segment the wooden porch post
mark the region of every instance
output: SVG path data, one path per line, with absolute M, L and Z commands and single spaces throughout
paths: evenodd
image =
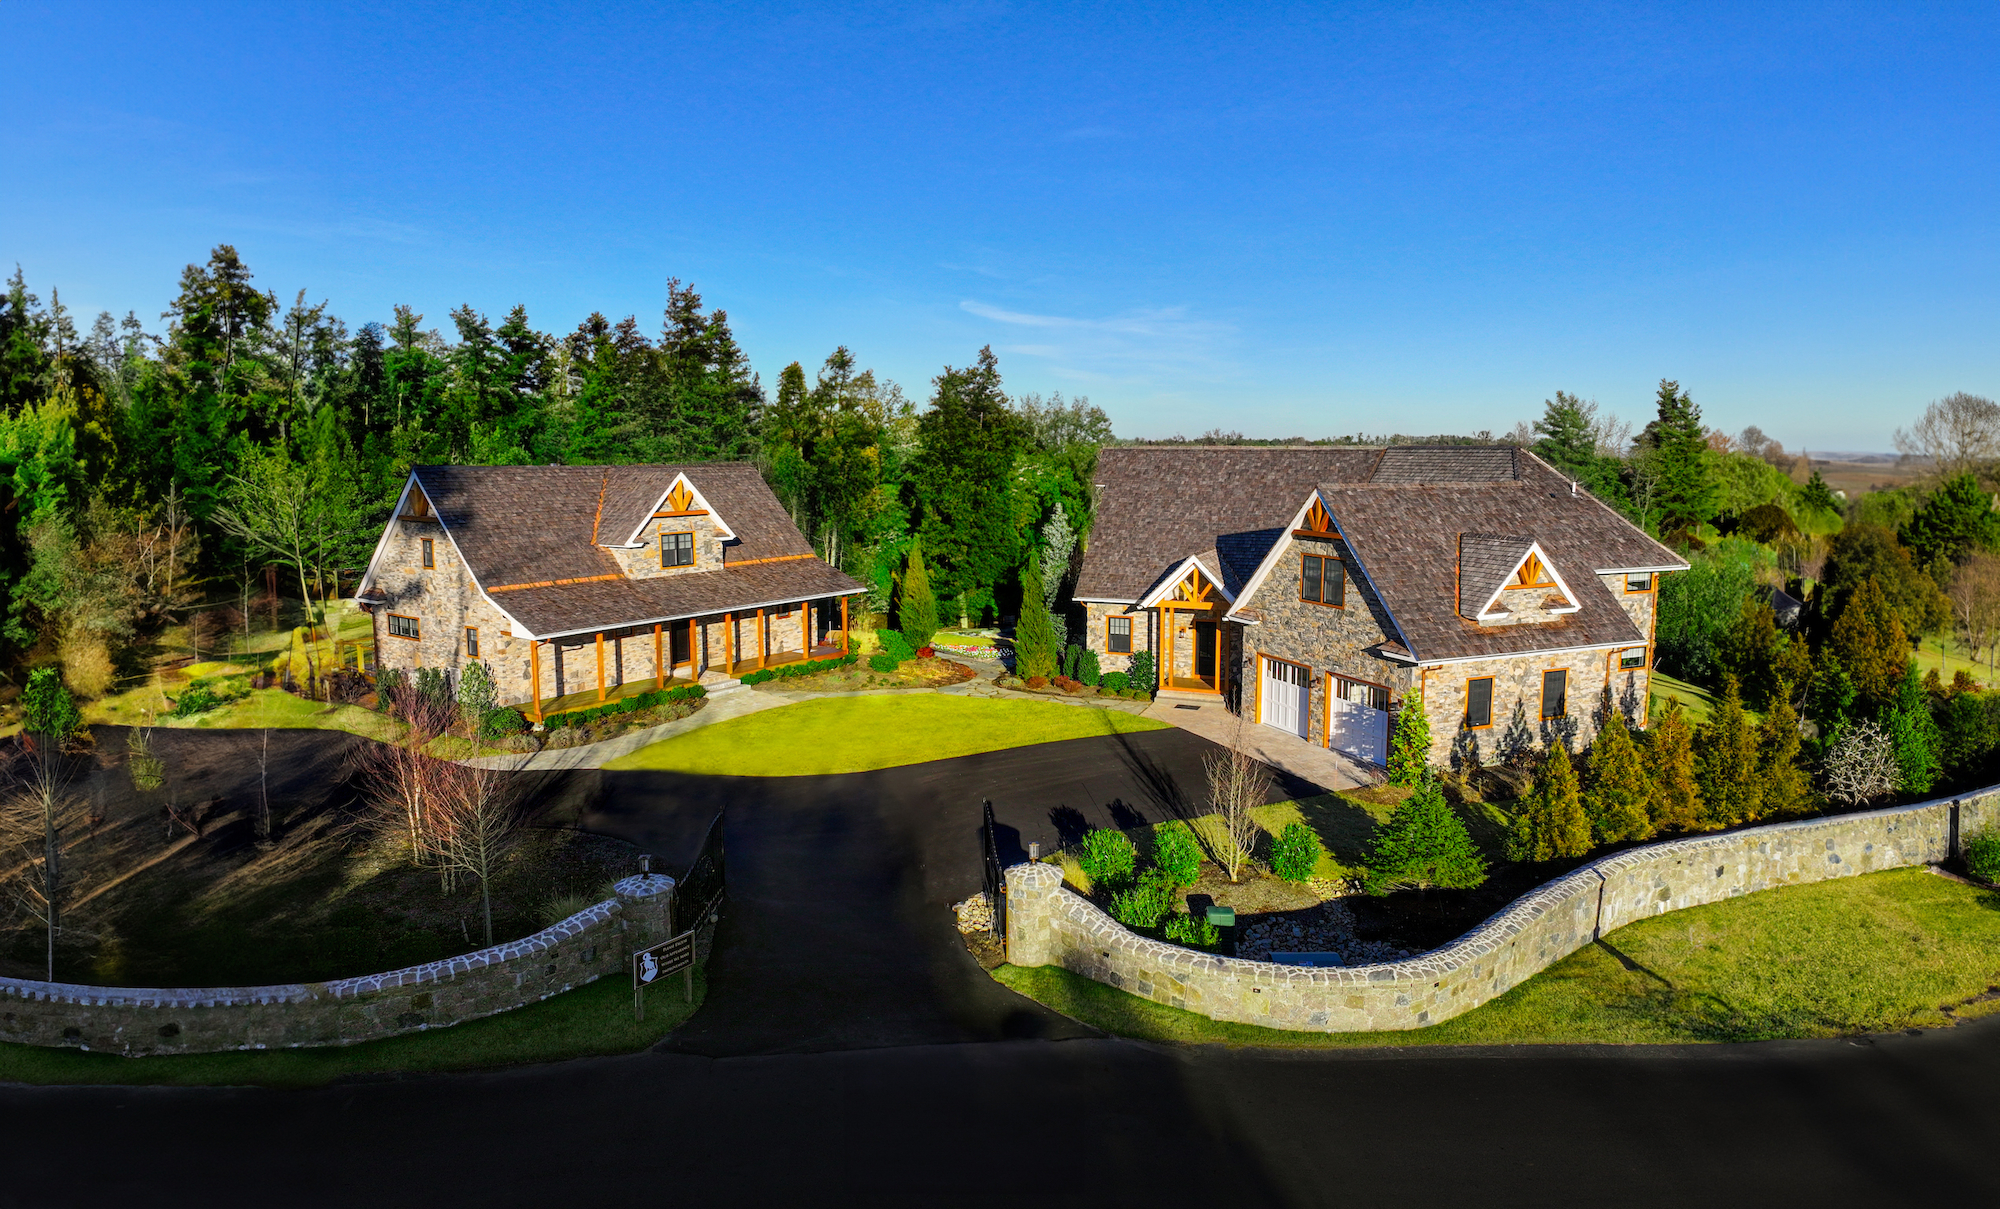
M 605 701 L 606 695 L 604 660 L 604 638 L 603 631 L 599 630 L 595 635 L 597 682 L 596 700 L 601 703 Z
M 733 676 L 736 662 L 735 641 L 735 625 L 733 613 L 726 613 L 724 617 L 725 627 L 724 639 L 725 673 Z
M 543 721 L 540 691 L 539 655 L 540 639 L 530 641 L 531 684 L 532 702 L 531 716 L 535 722 Z
M 810 602 L 804 602 L 801 612 L 801 651 L 804 658 L 810 659 L 813 650 L 812 633 L 812 607 Z
M 757 611 L 757 654 L 756 663 L 758 671 L 765 667 L 766 651 L 765 610 L 760 607 Z
M 663 632 L 661 623 L 656 623 L 654 635 L 655 641 L 656 689 L 663 689 L 665 684 L 666 670 L 663 660 Z
M 841 653 L 844 658 L 849 653 L 848 612 L 848 598 L 844 595 L 840 598 L 841 612 Z
M 690 655 L 689 664 L 691 681 L 698 681 L 701 676 L 699 630 L 697 619 L 691 617 L 688 622 L 689 628 L 689 641 Z

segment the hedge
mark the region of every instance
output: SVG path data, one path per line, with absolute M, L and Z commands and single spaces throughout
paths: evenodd
M 548 716 L 544 721 L 545 729 L 552 730 L 583 725 L 605 718 L 639 711 L 674 702 L 698 699 L 707 695 L 706 687 L 697 684 L 649 692 L 602 705 Z
M 748 686 L 783 677 L 803 676 L 850 665 L 858 660 L 858 654 L 851 653 L 845 656 L 786 664 L 749 673 L 739 677 L 740 683 Z

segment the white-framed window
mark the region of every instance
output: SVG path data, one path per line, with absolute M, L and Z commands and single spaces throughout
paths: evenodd
M 1637 647 L 1626 648 L 1620 652 L 1619 665 L 1620 670 L 1631 670 L 1644 669 L 1647 665 L 1647 648 L 1641 646 Z

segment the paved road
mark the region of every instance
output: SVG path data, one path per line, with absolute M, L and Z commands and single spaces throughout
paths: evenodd
M 1102 823 L 1127 810 L 1157 820 L 1179 787 L 1199 785 L 1200 740 L 1174 730 L 1061 745 L 809 782 L 594 773 L 592 825 L 631 837 L 672 858 L 687 853 L 716 805 L 729 803 L 732 901 L 718 940 L 705 1011 L 657 1053 L 476 1076 L 362 1083 L 296 1094 L 253 1090 L 0 1089 L 6 1154 L 0 1205 L 96 1205 L 116 1197 L 201 1204 L 634 1204 L 652 1200 L 722 1205 L 1348 1205 L 1403 1201 L 1443 1204 L 1915 1204 L 1997 1192 L 1992 1088 L 2000 1085 L 2000 1026 L 1867 1041 L 1635 1050 L 1569 1048 L 1319 1054 L 1167 1048 L 1099 1037 L 999 988 L 963 953 L 942 906 L 978 888 L 977 801 L 990 795 L 1017 842 L 1054 839 L 1063 808 Z

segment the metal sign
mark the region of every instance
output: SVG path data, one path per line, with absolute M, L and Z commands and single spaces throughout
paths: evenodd
M 691 930 L 632 954 L 635 1019 L 643 1020 L 644 1007 L 643 994 L 645 988 L 676 973 L 686 973 L 684 992 L 688 1001 L 692 1002 L 692 973 L 695 957 L 695 931 Z

